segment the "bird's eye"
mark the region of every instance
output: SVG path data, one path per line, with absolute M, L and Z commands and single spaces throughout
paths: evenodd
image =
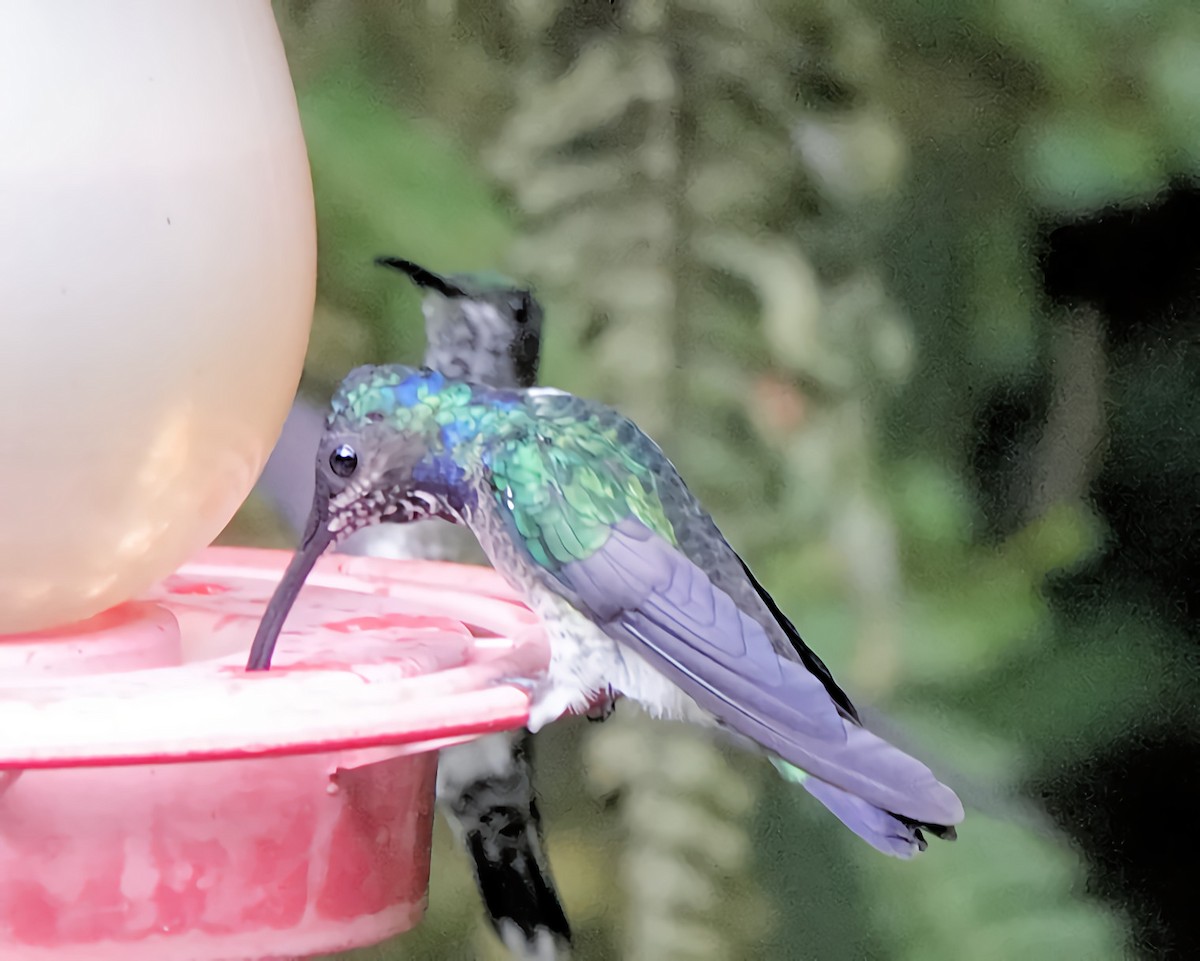
M 341 444 L 331 452 L 329 460 L 330 466 L 334 474 L 343 478 L 349 477 L 356 469 L 358 465 L 358 456 L 352 447 L 346 444 Z

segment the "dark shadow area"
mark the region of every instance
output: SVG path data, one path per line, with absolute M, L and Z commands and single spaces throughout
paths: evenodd
M 1108 355 L 1107 410 L 1109 431 L 1104 465 L 1091 486 L 1091 500 L 1108 531 L 1104 549 L 1081 570 L 1054 580 L 1050 591 L 1058 615 L 1070 619 L 1118 600 L 1177 630 L 1192 644 L 1200 619 L 1200 541 L 1194 534 L 1200 491 L 1200 421 L 1190 415 L 1200 396 L 1200 230 L 1200 185 L 1177 185 L 1151 206 L 1112 209 L 1086 220 L 1043 226 L 1038 258 L 1045 295 L 1059 307 L 1091 306 L 1100 312 Z M 1040 776 L 1037 790 L 1056 819 L 1083 847 L 1094 868 L 1095 890 L 1131 913 L 1139 952 L 1154 958 L 1200 957 L 1200 920 L 1194 908 L 1191 884 L 1180 884 L 1180 866 L 1194 864 L 1200 852 L 1189 816 L 1200 807 L 1200 748 L 1187 725 L 1174 725 L 1112 744 L 1106 753 Z M 998 390 L 978 417 L 973 465 L 991 534 L 1012 531 L 1018 506 L 1013 497 L 1026 455 L 1045 416 L 1050 391 L 1048 370 L 1038 378 Z

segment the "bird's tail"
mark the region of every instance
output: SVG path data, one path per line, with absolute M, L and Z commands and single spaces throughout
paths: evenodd
M 527 753 L 530 734 L 524 730 L 491 735 L 441 751 L 437 786 L 438 800 L 471 859 L 478 888 L 492 926 L 513 957 L 525 961 L 563 961 L 570 956 L 570 931 L 543 851 L 540 818 L 533 793 Z
M 810 775 L 799 768 L 775 756 L 771 756 L 772 763 L 785 780 L 802 786 L 849 828 L 881 852 L 905 859 L 912 857 L 927 847 L 923 829 L 944 840 L 954 840 L 957 834 L 952 826 L 923 824 L 884 810 L 844 790 Z

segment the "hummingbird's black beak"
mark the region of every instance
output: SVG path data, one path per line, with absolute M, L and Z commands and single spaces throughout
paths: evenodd
M 327 516 L 327 496 L 318 485 L 317 499 L 326 498 L 324 503 L 315 502 L 305 534 L 300 545 L 281 578 L 258 626 L 247 663 L 248 672 L 269 669 L 275 645 L 287 616 L 315 563 L 335 537 L 328 529 Z
M 390 257 L 379 257 L 375 259 L 375 264 L 398 270 L 404 273 L 419 287 L 423 289 L 431 289 L 448 298 L 468 298 L 467 293 L 446 278 L 405 259 Z

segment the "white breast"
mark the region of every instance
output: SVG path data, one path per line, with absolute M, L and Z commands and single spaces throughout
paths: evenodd
M 538 588 L 532 606 L 542 620 L 550 639 L 552 655 L 546 683 L 534 692 L 529 727 L 533 732 L 568 711 L 583 712 L 597 697 L 609 690 L 638 702 L 651 716 L 707 724 L 714 723 L 712 717 L 642 657 L 609 636 L 560 596 L 545 588 Z

